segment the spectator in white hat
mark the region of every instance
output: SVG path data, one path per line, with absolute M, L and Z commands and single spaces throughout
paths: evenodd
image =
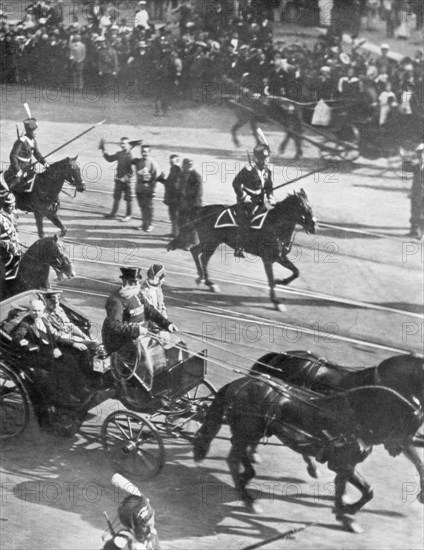
M 146 6 L 146 2 L 143 0 L 139 2 L 138 3 L 138 10 L 135 15 L 134 25 L 135 29 L 140 27 L 146 30 L 150 29 L 149 28 L 149 14 L 147 11 Z

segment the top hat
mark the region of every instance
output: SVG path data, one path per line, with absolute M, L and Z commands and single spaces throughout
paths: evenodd
M 119 278 L 126 279 L 141 279 L 142 277 L 141 273 L 141 269 L 136 267 L 121 267 L 120 269 L 122 274 Z

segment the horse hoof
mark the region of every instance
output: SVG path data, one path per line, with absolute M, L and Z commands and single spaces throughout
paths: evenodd
M 210 284 L 209 286 L 210 290 L 214 293 L 219 293 L 220 291 L 220 289 L 218 285 L 214 284 Z
M 309 476 L 315 479 L 317 479 L 320 477 L 319 470 L 314 466 L 308 466 L 307 469 Z
M 360 534 L 364 532 L 363 528 L 360 525 L 354 518 L 346 515 L 339 515 L 338 517 L 337 515 L 337 520 L 342 524 L 344 528 L 351 532 L 356 534 Z
M 263 513 L 263 509 L 257 502 L 253 501 L 249 501 L 244 503 L 248 512 L 254 514 L 261 514 Z
M 275 303 L 274 306 L 277 311 L 282 312 L 288 311 L 287 310 L 287 309 L 283 304 L 279 303 Z
M 250 458 L 251 462 L 255 464 L 261 464 L 262 462 L 261 456 L 257 452 L 253 452 L 252 454 L 251 452 Z

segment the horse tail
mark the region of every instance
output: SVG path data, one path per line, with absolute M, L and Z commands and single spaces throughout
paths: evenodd
M 212 441 L 218 433 L 222 425 L 225 409 L 225 393 L 227 385 L 219 390 L 214 400 L 209 408 L 204 422 L 195 435 L 193 443 L 194 462 L 200 462 L 207 456 Z

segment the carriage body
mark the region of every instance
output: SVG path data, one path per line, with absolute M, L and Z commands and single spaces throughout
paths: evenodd
M 206 351 L 190 356 L 184 343 L 169 342 L 165 347 L 154 338 L 154 343 L 150 348 L 153 362 L 158 366 L 154 373 L 150 399 L 146 402 L 146 393 L 136 379 L 129 381 L 129 376 L 111 368 L 111 358 L 105 355 L 103 346 L 99 346 L 91 353 L 91 375 L 88 397 L 81 403 L 64 406 L 47 404 L 51 423 L 49 427 L 56 435 L 71 436 L 78 431 L 91 409 L 110 399 L 117 399 L 125 408 L 119 408 L 107 417 L 102 427 L 101 438 L 104 447 L 112 456 L 115 470 L 141 478 L 148 478 L 158 474 L 162 469 L 164 462 L 163 434 L 190 438 L 202 422 L 216 390 L 205 378 L 207 370 Z M 12 339 L 13 330 L 28 313 L 31 301 L 42 298 L 42 291 L 32 290 L 17 295 L 1 302 L 0 315 L 0 439 L 7 440 L 20 435 L 28 427 L 36 379 L 33 362 L 28 362 L 28 352 L 18 348 Z M 89 336 L 90 322 L 88 318 L 65 299 L 60 302 L 70 320 Z M 151 459 L 147 461 L 139 458 L 145 451 Z
M 236 88 L 237 94 L 227 94 L 227 99 L 232 107 L 236 109 L 239 121 L 236 128 L 249 121 L 256 123 L 275 123 L 287 131 L 287 109 L 290 104 L 295 106 L 302 118 L 303 132 L 299 134 L 291 129 L 291 133 L 317 148 L 321 158 L 328 160 L 353 161 L 361 156 L 370 159 L 401 157 L 403 161 L 402 148 L 408 155 L 423 138 L 423 116 L 401 115 L 390 123 L 380 126 L 371 105 L 365 102 L 361 98 L 348 100 L 342 98 L 324 101 L 297 102 L 288 98 L 277 96 L 262 96 L 256 95 L 246 88 Z

